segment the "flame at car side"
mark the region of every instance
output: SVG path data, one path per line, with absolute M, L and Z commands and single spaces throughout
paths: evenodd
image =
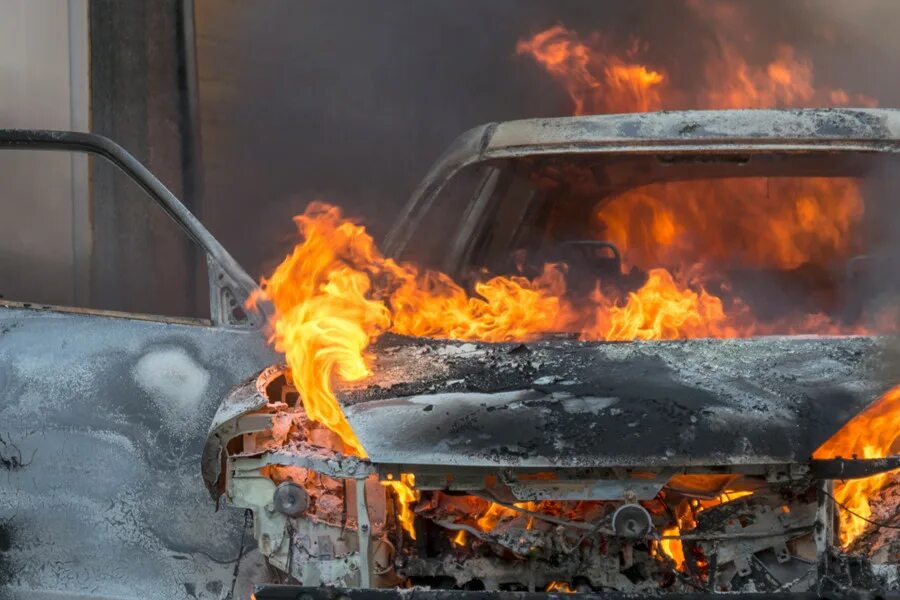
M 813 459 L 824 459 L 840 457 L 866 459 L 883 458 L 900 452 L 900 384 L 888 391 L 861 413 L 857 415 L 814 452 Z M 869 499 L 871 495 L 880 490 L 896 471 L 836 483 L 834 496 L 842 506 L 840 513 L 840 537 L 842 545 L 849 546 L 869 525 L 868 520 L 872 515 Z

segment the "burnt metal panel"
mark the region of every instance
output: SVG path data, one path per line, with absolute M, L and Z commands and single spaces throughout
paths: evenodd
M 235 584 L 236 562 L 242 548 L 247 552 L 243 514 L 232 510 L 218 511 L 205 492 L 200 473 L 200 455 L 214 413 L 228 389 L 279 359 L 259 331 L 56 311 L 0 306 L 0 495 L 0 596 L 29 597 L 57 595 L 87 598 L 172 598 L 225 597 Z M 250 555 L 240 564 L 254 564 Z
M 847 421 L 896 383 L 881 378 L 886 338 L 810 336 L 717 340 L 709 339 L 622 343 L 556 340 L 522 344 L 476 344 L 385 338 L 379 343 L 374 377 L 361 384 L 347 385 L 339 392 L 349 421 L 374 463 L 409 465 L 552 467 L 622 466 L 627 467 L 787 464 L 810 461 L 811 453 Z
M 654 149 L 688 149 L 721 145 L 721 149 L 753 149 L 763 145 L 787 150 L 810 149 L 827 146 L 846 149 L 871 150 L 896 150 L 900 129 L 900 117 L 895 109 L 765 109 L 757 110 L 665 111 L 661 112 L 519 120 L 500 123 L 482 153 L 482 157 L 490 157 L 558 152 L 617 151 L 622 147 Z

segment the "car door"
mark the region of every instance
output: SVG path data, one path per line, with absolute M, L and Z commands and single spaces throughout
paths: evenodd
M 238 564 L 245 561 L 252 535 L 244 535 L 245 515 L 217 508 L 210 500 L 200 477 L 201 452 L 215 409 L 231 387 L 280 359 L 264 339 L 265 309 L 242 308 L 255 283 L 184 206 L 153 175 L 120 147 L 100 136 L 66 132 L 0 131 L 0 148 L 81 151 L 107 158 L 143 187 L 206 253 L 210 270 L 210 320 L 175 319 L 104 311 L 38 306 L 0 299 L 0 597 L 167 598 L 249 597 L 249 583 L 238 582 Z

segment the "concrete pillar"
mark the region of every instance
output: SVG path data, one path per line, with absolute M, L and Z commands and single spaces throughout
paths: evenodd
M 199 212 L 198 187 L 194 178 L 195 142 L 192 3 L 181 0 L 156 0 L 152 2 L 123 2 L 119 0 L 90 0 L 91 117 L 93 131 L 116 140 L 146 165 L 195 213 Z M 205 282 L 200 253 L 164 212 L 130 181 L 99 160 L 92 160 L 93 248 L 91 267 L 91 303 L 104 308 L 176 316 L 208 316 Z

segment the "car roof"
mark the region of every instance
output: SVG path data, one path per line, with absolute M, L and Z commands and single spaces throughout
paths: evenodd
M 634 153 L 665 154 L 691 153 L 848 151 L 871 152 L 897 152 L 900 148 L 900 109 L 866 109 L 830 108 L 826 109 L 763 109 L 696 111 L 665 111 L 661 112 L 530 119 L 485 124 L 469 130 L 459 136 L 437 160 L 415 190 L 385 241 L 384 247 L 387 254 L 395 257 L 402 251 L 431 202 L 457 172 L 470 165 L 498 159 L 560 154 Z
M 870 148 L 870 142 L 888 142 L 900 140 L 900 111 L 893 109 L 793 109 L 779 110 L 667 111 L 663 112 L 519 120 L 495 124 L 486 143 L 480 151 L 481 155 L 522 154 L 581 150 L 596 151 L 601 147 L 657 146 L 664 148 L 695 145 L 707 148 L 720 142 L 728 146 L 743 142 L 755 145 L 767 141 L 779 146 L 786 144 L 801 145 L 840 142 Z

